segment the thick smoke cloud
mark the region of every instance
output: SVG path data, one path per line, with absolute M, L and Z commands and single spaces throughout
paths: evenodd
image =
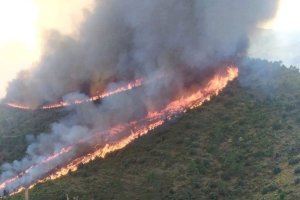
M 48 44 L 41 60 L 33 70 L 23 73 L 9 85 L 7 100 L 16 101 L 38 106 L 46 102 L 53 102 L 70 93 L 73 99 L 76 92 L 88 94 L 98 90 L 102 90 L 113 85 L 142 77 L 150 80 L 158 75 L 165 74 L 164 78 L 135 91 L 104 99 L 100 105 L 86 104 L 75 108 L 72 114 L 58 123 L 53 125 L 50 133 L 41 135 L 29 146 L 25 157 L 20 161 L 3 165 L 3 173 L 0 178 L 1 182 L 34 164 L 39 162 L 60 149 L 84 139 L 92 146 L 95 142 L 99 144 L 115 141 L 118 137 L 103 134 L 94 138 L 96 130 L 104 130 L 118 123 L 123 123 L 142 117 L 150 110 L 162 107 L 178 94 L 183 92 L 187 84 L 196 80 L 200 81 L 210 75 L 210 70 L 222 63 L 233 61 L 246 53 L 249 35 L 258 23 L 273 16 L 278 1 L 262 0 L 159 0 L 103 0 L 98 2 L 94 10 L 82 25 L 78 38 L 72 38 L 53 32 L 48 39 Z M 76 149 L 55 160 L 32 171 L 8 188 L 10 191 L 22 185 L 26 185 L 45 174 L 82 152 L 87 148 L 79 145 Z
M 48 42 L 43 56 L 35 68 L 28 72 L 22 72 L 18 78 L 9 85 L 7 99 L 36 105 L 57 100 L 67 93 L 79 91 L 88 93 L 104 89 L 109 82 L 132 79 L 135 77 L 148 76 L 160 68 L 173 68 L 183 65 L 194 67 L 206 67 L 211 64 L 234 56 L 245 51 L 247 47 L 248 35 L 259 20 L 266 19 L 273 15 L 277 4 L 276 1 L 260 0 L 214 0 L 210 1 L 200 0 L 170 0 L 166 1 L 160 0 L 128 0 L 124 1 L 118 0 L 103 0 L 98 2 L 93 12 L 82 26 L 79 37 L 75 39 L 61 35 L 57 32 L 52 32 L 48 37 Z

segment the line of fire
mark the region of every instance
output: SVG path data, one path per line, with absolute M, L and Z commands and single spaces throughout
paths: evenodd
M 6 180 L 0 183 L 0 191 L 6 195 L 12 195 L 25 190 L 28 199 L 28 188 L 32 188 L 37 184 L 49 180 L 53 180 L 66 175 L 72 171 L 76 171 L 79 165 L 88 163 L 98 158 L 104 158 L 108 154 L 123 148 L 136 139 L 148 133 L 152 130 L 164 124 L 170 120 L 192 109 L 200 107 L 204 102 L 208 101 L 213 97 L 217 95 L 232 81 L 238 77 L 238 68 L 235 66 L 227 66 L 217 70 L 212 77 L 199 87 L 193 87 L 183 95 L 176 98 L 171 101 L 164 107 L 158 110 L 149 112 L 142 118 L 133 120 L 127 123 L 116 124 L 107 130 L 94 131 L 90 136 L 81 140 L 77 141 L 71 145 L 63 147 L 58 151 L 49 156 L 41 162 L 33 164 L 25 170 L 20 172 Z M 84 101 L 75 101 L 74 105 L 91 102 L 123 92 L 135 89 L 148 83 L 139 78 L 124 86 L 100 95 L 94 96 Z M 28 185 L 17 184 L 29 174 L 33 171 L 40 168 L 48 169 L 43 174 L 36 177 Z M 47 110 L 61 108 L 70 105 L 70 103 L 61 102 L 58 104 L 45 105 L 40 108 Z M 77 155 L 75 147 L 87 145 L 90 147 Z M 31 109 L 30 107 L 19 104 L 7 104 L 10 106 L 19 109 Z M 111 138 L 106 143 L 102 143 L 105 140 L 104 135 Z M 63 157 L 69 157 L 62 162 L 58 162 Z

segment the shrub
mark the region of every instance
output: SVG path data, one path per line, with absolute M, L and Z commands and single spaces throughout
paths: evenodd
M 295 174 L 300 174 L 300 167 L 297 167 L 294 171 Z
M 283 128 L 282 124 L 278 123 L 273 123 L 272 127 L 274 131 L 275 130 L 279 130 Z
M 230 177 L 233 176 L 233 175 L 231 171 L 226 171 L 224 172 L 223 172 L 221 176 L 222 180 L 227 181 L 228 181 L 232 178 Z
M 217 183 L 219 184 L 218 185 L 217 190 L 219 195 L 224 196 L 230 196 L 231 191 L 229 190 L 225 182 L 221 181 Z
M 296 155 L 300 153 L 300 146 L 295 146 L 293 147 L 289 147 L 288 149 L 288 153 L 294 155 Z
M 278 167 L 274 167 L 273 172 L 274 175 L 276 175 L 280 173 L 281 173 L 281 168 L 277 166 Z
M 279 200 L 285 200 L 286 198 L 286 193 L 284 191 L 280 191 L 279 194 Z
M 300 178 L 296 178 L 294 181 L 295 186 L 296 185 L 300 184 Z
M 300 158 L 293 158 L 288 161 L 289 163 L 289 165 L 295 165 L 299 163 L 300 162 Z
M 210 165 L 210 164 L 209 160 L 203 159 L 205 160 L 199 160 L 193 161 L 195 160 L 190 161 L 189 166 L 189 173 L 192 174 L 203 174 L 209 169 Z
M 212 200 L 217 200 L 218 199 L 218 195 L 214 192 L 213 192 L 209 194 L 209 198 Z
M 263 189 L 261 193 L 264 194 L 266 194 L 277 190 L 278 188 L 278 186 L 277 185 L 273 183 L 274 184 L 271 184 L 267 186 L 264 188 Z

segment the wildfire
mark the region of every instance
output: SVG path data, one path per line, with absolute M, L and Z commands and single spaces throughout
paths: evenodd
M 24 110 L 29 110 L 32 109 L 28 106 L 22 105 L 23 104 L 11 103 L 7 103 L 6 105 L 13 108 Z
M 112 90 L 110 90 L 101 94 L 89 97 L 88 99 L 80 100 L 75 100 L 71 102 L 59 101 L 61 102 L 44 105 L 38 109 L 46 110 L 55 109 L 71 106 L 74 105 L 84 104 L 83 103 L 93 102 L 116 94 L 130 90 L 134 88 L 139 87 L 143 84 L 143 79 L 136 79 L 136 80 L 127 84 Z M 6 105 L 13 108 L 24 110 L 35 110 L 32 107 L 18 103 L 7 103 Z
M 62 164 L 65 166 L 59 166 L 43 177 L 38 178 L 35 183 L 32 183 L 31 187 L 38 183 L 56 179 L 67 174 L 71 171 L 76 171 L 79 165 L 88 163 L 97 158 L 104 158 L 107 154 L 123 148 L 136 139 L 163 124 L 168 120 L 173 118 L 179 114 L 184 113 L 188 110 L 196 108 L 200 106 L 205 102 L 210 100 L 214 96 L 219 94 L 227 85 L 231 81 L 235 79 L 238 75 L 238 68 L 232 66 L 227 68 L 225 73 L 218 73 L 213 76 L 211 80 L 198 90 L 187 95 L 185 95 L 169 103 L 164 109 L 153 112 L 149 112 L 145 118 L 125 124 L 120 124 L 106 131 L 95 133 L 92 137 L 96 138 L 100 135 L 114 136 L 112 140 L 102 146 L 98 146 L 95 144 L 94 151 L 92 151 L 86 155 L 79 157 L 68 163 Z M 50 156 L 42 162 L 32 166 L 24 172 L 21 173 L 17 176 L 3 182 L 0 186 L 0 191 L 16 181 L 30 170 L 34 168 L 47 163 L 71 151 L 77 144 L 88 142 L 92 138 L 88 138 L 68 147 L 63 148 L 60 152 Z M 19 187 L 13 190 L 19 192 L 25 188 Z M 99 99 L 102 98 L 113 93 L 100 95 Z M 122 89 L 124 91 L 130 87 L 126 87 Z M 136 86 L 133 84 L 132 88 Z M 141 82 L 137 83 L 141 85 Z

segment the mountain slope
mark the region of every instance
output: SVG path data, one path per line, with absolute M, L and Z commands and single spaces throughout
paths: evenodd
M 7 162 L 11 162 L 17 159 L 21 159 L 24 155 L 27 145 L 27 140 L 30 139 L 29 135 L 37 135 L 42 132 L 47 132 L 49 129 L 51 124 L 58 121 L 62 117 L 66 115 L 65 111 L 58 110 L 48 111 L 49 112 L 41 111 L 25 111 L 8 108 L 8 107 L 1 105 L 0 108 L 0 164 Z
M 82 166 L 79 170 L 57 180 L 44 183 L 38 185 L 30 191 L 31 199 L 66 199 L 67 194 L 70 198 L 77 197 L 81 199 L 223 199 L 300 199 L 300 188 L 298 172 L 300 157 L 300 74 L 295 68 L 288 69 L 283 67 L 278 63 L 270 63 L 259 60 L 249 60 L 241 66 L 241 74 L 239 79 L 233 82 L 218 96 L 198 109 L 190 111 L 184 115 L 151 132 L 149 135 L 142 137 L 124 149 L 110 155 L 105 159 L 98 159 L 92 163 Z M 12 199 L 22 199 L 22 194 L 9 198 Z M 56 120 L 59 116 L 53 116 L 50 121 Z

